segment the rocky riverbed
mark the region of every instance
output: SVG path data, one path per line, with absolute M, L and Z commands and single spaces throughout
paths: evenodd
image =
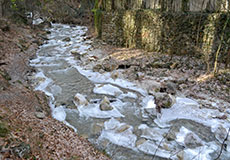
M 173 57 L 174 62 L 168 64 L 166 55 L 158 55 L 163 58 L 156 58 L 151 54 L 136 50 L 121 49 L 109 47 L 105 48 L 106 44 L 86 36 L 87 28 L 80 26 L 72 26 L 60 24 L 53 24 L 49 30 L 48 40 L 39 49 L 37 53 L 37 57 L 30 61 L 30 65 L 34 67 L 36 71 L 30 78 L 35 89 L 44 92 L 48 97 L 50 107 L 54 118 L 73 128 L 77 133 L 86 138 L 99 149 L 103 150 L 114 159 L 189 159 L 215 159 L 221 152 L 221 159 L 229 159 L 230 153 L 229 140 L 225 140 L 229 133 L 227 128 L 230 128 L 229 109 L 229 102 L 222 96 L 211 95 L 207 92 L 200 91 L 202 84 L 202 77 L 198 77 L 195 72 L 203 73 L 203 69 L 197 70 L 201 65 L 187 69 L 184 63 L 179 63 L 177 57 Z M 228 89 L 222 93 L 220 88 L 217 92 L 223 95 L 229 95 Z M 218 86 L 228 88 L 229 84 L 225 83 Z M 195 96 L 191 96 L 194 92 Z

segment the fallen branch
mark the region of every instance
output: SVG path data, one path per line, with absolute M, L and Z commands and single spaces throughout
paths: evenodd
M 227 140 L 229 135 L 230 129 L 229 127 L 226 137 L 222 143 L 220 152 L 216 159 L 213 160 L 218 160 L 220 157 L 223 151 L 224 145 L 225 147 L 225 143 Z
M 172 126 L 168 131 L 166 135 L 164 136 L 163 137 L 157 147 L 154 153 L 152 160 L 154 160 L 154 159 L 159 148 L 164 139 L 167 138 L 167 137 L 170 132 L 172 128 Z

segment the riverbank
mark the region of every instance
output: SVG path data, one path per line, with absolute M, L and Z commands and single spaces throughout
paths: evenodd
M 34 30 L 25 25 L 16 25 L 5 19 L 1 19 L 1 23 L 2 23 L 0 31 L 0 111 L 0 159 L 21 159 L 25 158 L 30 159 L 109 159 L 92 147 L 87 140 L 77 135 L 73 130 L 62 123 L 52 118 L 50 114 L 50 108 L 47 103 L 46 96 L 42 93 L 38 91 L 33 91 L 28 81 L 28 77 L 34 70 L 28 64 L 29 59 L 35 56 L 36 51 L 46 38 L 46 31 Z

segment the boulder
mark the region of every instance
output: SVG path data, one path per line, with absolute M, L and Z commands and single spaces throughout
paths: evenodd
M 93 69 L 94 72 L 98 72 L 102 69 L 103 69 L 102 65 L 100 64 L 98 64 L 94 66 Z
M 227 135 L 227 131 L 222 125 L 218 125 L 218 126 L 214 132 L 214 134 L 217 140 L 221 143 L 223 142 Z
M 202 144 L 202 143 L 200 139 L 192 133 L 188 133 L 185 137 L 184 142 L 185 146 L 189 148 L 195 148 L 203 145 Z
M 85 98 L 86 97 L 81 94 L 77 93 L 74 97 L 74 103 L 77 105 L 83 106 L 87 106 L 88 104 L 88 100 Z
M 173 104 L 174 103 L 173 96 L 166 93 L 156 93 L 155 96 L 155 101 L 157 108 L 170 108 Z
M 117 63 L 115 59 L 114 61 L 114 59 L 110 57 L 110 58 L 105 59 L 102 63 L 102 66 L 105 71 L 110 72 L 117 69 L 118 67 L 118 63 Z
M 103 100 L 101 101 L 100 106 L 99 106 L 102 111 L 108 111 L 113 109 L 113 108 L 110 104 L 110 103 L 109 99 L 105 96 Z
M 160 92 L 165 92 L 169 94 L 175 95 L 177 93 L 178 85 L 176 83 L 170 82 L 165 82 L 167 83 L 163 83 L 161 89 L 160 87 Z

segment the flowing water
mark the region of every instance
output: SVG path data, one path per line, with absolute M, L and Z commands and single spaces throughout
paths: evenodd
M 215 159 L 220 151 L 221 144 L 227 134 L 227 130 L 230 126 L 229 119 L 223 120 L 212 117 L 223 115 L 218 110 L 202 109 L 196 101 L 186 98 L 177 97 L 176 102 L 170 109 L 163 109 L 161 116 L 154 113 L 155 109 L 154 97 L 149 95 L 135 84 L 121 79 L 112 79 L 110 73 L 101 74 L 90 70 L 87 70 L 80 66 L 81 56 L 87 56 L 94 53 L 94 50 L 90 51 L 92 42 L 85 37 L 87 28 L 80 26 L 72 26 L 60 24 L 53 24 L 50 35 L 48 35 L 49 40 L 41 46 L 37 53 L 37 57 L 29 62 L 38 70 L 31 78 L 36 90 L 40 90 L 46 93 L 49 98 L 53 117 L 71 127 L 80 135 L 85 137 L 99 149 L 103 150 L 113 158 L 118 160 L 143 159 L 149 160 L 154 159 L 195 159 L 204 160 Z M 108 96 L 112 110 L 100 110 L 100 104 L 105 95 Z M 221 156 L 222 159 L 230 159 L 230 142 L 228 140 Z M 78 97 L 85 97 L 89 102 L 80 105 L 74 100 L 75 95 Z

